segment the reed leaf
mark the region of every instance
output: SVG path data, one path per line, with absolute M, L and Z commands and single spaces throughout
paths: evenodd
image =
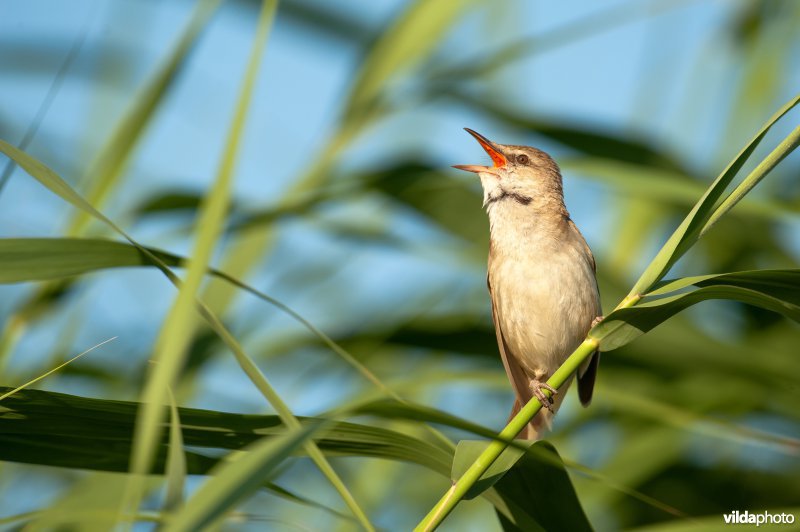
M 320 426 L 310 425 L 302 428 L 292 429 L 285 434 L 261 440 L 244 449 L 246 455 L 236 457 L 222 464 L 211 472 L 212 477 L 203 484 L 184 507 L 168 520 L 165 530 L 169 532 L 188 532 L 209 527 L 234 507 L 242 499 L 254 491 L 275 473 L 275 469 L 298 447 L 308 440 Z

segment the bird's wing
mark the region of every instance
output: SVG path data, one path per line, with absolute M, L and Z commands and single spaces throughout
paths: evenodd
M 530 388 L 530 380 L 509 349 L 504 337 L 498 314 L 498 310 L 494 302 L 494 297 L 487 276 L 487 282 L 492 301 L 492 315 L 497 338 L 497 342 L 500 353 L 508 378 L 511 383 L 516 395 L 518 401 L 521 405 L 525 405 L 532 397 L 532 392 Z
M 583 406 L 588 406 L 591 401 L 595 382 L 599 364 L 600 352 L 596 351 L 589 360 L 579 369 L 577 378 L 579 398 Z M 570 219 L 568 222 L 571 228 L 578 236 L 583 245 L 585 255 L 593 271 L 596 272 L 596 263 L 591 250 L 574 222 Z M 599 302 L 598 300 L 598 313 L 600 313 Z
M 581 243 L 587 259 L 591 266 L 593 271 L 596 272 L 596 262 L 594 258 L 593 254 L 585 239 L 575 223 L 570 219 L 568 217 L 567 222 L 572 230 L 578 237 Z

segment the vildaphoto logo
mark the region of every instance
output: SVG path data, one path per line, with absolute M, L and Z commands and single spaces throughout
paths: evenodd
M 790 513 L 771 513 L 767 511 L 756 513 L 752 513 L 748 511 L 741 512 L 737 510 L 723 516 L 725 524 L 754 524 L 757 526 L 764 524 L 793 524 L 795 521 L 795 516 Z

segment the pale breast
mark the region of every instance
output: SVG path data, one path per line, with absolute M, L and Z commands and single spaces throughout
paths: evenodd
M 490 257 L 489 279 L 492 290 L 492 298 L 508 347 L 529 375 L 543 374 L 549 376 L 582 341 L 594 318 L 600 314 L 599 298 L 592 261 L 587 252 L 582 237 L 577 233 L 566 240 L 528 235 L 526 239 L 515 241 L 513 246 L 505 246 Z

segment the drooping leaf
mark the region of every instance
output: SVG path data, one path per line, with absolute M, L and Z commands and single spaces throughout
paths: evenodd
M 0 262 L 3 266 L 0 270 L 0 283 L 14 283 L 65 278 L 110 268 L 146 266 L 154 266 L 154 262 L 137 248 L 127 243 L 98 239 L 60 238 L 23 238 L 19 239 L 0 239 Z M 152 253 L 169 266 L 180 266 L 182 258 L 151 248 Z
M 525 453 L 516 463 L 495 485 L 495 489 L 503 499 L 526 511 L 524 515 L 512 512 L 512 518 L 497 512 L 501 523 L 505 531 L 530 530 L 529 523 L 531 516 L 545 530 L 593 531 L 578 499 L 571 481 L 557 451 L 549 442 L 539 441 L 531 448 L 540 453 L 550 456 L 551 460 L 543 460 L 534 456 L 531 452 Z
M 800 323 L 800 270 L 759 270 L 688 278 L 662 283 L 654 295 L 647 295 L 634 307 L 617 309 L 592 330 L 591 336 L 599 340 L 601 350 L 606 351 L 615 349 L 632 341 L 637 337 L 662 323 L 677 313 L 699 302 L 711 299 L 725 299 L 737 301 L 774 311 Z M 688 292 L 675 294 L 674 291 L 691 285 L 700 287 Z M 669 289 L 671 295 L 665 295 Z
M 118 472 L 127 472 L 137 403 L 79 397 L 59 393 L 25 389 L 0 402 L 0 460 L 61 467 Z M 417 464 L 446 477 L 451 474 L 453 453 L 449 448 L 389 429 L 347 422 L 332 422 L 315 438 L 319 447 L 328 455 L 369 457 Z M 185 453 L 187 474 L 207 474 L 219 461 L 206 452 L 220 449 L 239 450 L 263 437 L 281 434 L 285 429 L 278 416 L 246 415 L 178 407 L 178 417 L 185 447 L 193 449 Z M 442 424 L 488 437 L 495 436 L 492 431 L 451 415 L 423 406 L 380 400 L 349 410 L 350 415 L 368 415 L 392 420 L 401 419 Z M 534 523 L 527 504 L 515 500 L 513 492 L 503 493 L 490 489 L 482 494 L 510 519 L 520 523 Z M 151 474 L 162 475 L 167 461 L 169 441 L 164 433 L 158 447 Z M 553 462 L 552 456 L 534 454 L 531 459 Z M 299 418 L 301 423 L 329 421 L 321 418 Z M 8 389 L 0 387 L 0 394 Z
M 800 279 L 800 270 L 788 269 L 782 270 L 755 270 L 718 274 L 695 276 L 663 281 L 657 284 L 652 291 L 648 292 L 647 296 L 656 296 L 665 295 L 693 285 L 699 287 L 718 285 L 727 285 L 753 289 L 800 305 L 800 285 L 797 284 Z
M 87 398 L 26 388 L 0 402 L 0 460 L 83 469 L 124 472 L 128 470 L 132 435 L 138 403 L 132 402 Z M 188 474 L 206 474 L 218 459 L 201 454 L 202 449 L 241 449 L 262 437 L 280 434 L 286 429 L 277 415 L 247 415 L 180 407 L 178 413 L 184 445 L 194 450 L 186 453 Z M 444 475 L 449 475 L 452 454 L 440 446 L 392 430 L 353 423 L 337 422 L 324 428 L 316 441 L 327 454 L 343 456 L 364 456 L 415 463 Z M 160 440 L 156 459 L 150 473 L 163 475 L 167 457 L 168 439 L 165 433 Z M 313 418 L 298 418 L 302 422 L 327 421 Z M 0 394 L 11 389 L 2 386 Z

